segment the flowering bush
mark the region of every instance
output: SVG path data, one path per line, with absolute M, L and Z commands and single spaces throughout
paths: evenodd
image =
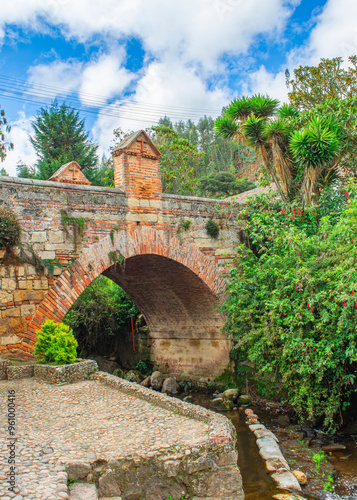
M 357 202 L 355 189 L 339 193 L 327 193 L 318 204 L 304 211 L 296 205 L 283 205 L 281 201 L 265 197 L 256 198 L 242 215 L 247 225 L 250 248 L 242 245 L 238 248 L 236 267 L 231 273 L 229 288 L 230 296 L 225 308 L 228 315 L 227 330 L 238 338 L 237 349 L 246 353 L 258 370 L 268 378 L 283 382 L 290 400 L 301 415 L 322 423 L 331 431 L 339 422 L 341 411 L 348 406 L 350 393 L 354 391 L 357 353 Z
M 48 320 L 42 325 L 41 330 L 36 332 L 38 339 L 35 345 L 35 354 L 41 363 L 54 364 L 59 365 L 72 363 L 76 360 L 78 343 L 74 337 L 72 329 L 68 326 L 62 323 L 56 323 L 52 320 Z

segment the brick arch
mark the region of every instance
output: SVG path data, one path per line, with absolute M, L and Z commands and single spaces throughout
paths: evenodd
M 28 335 L 31 342 L 36 339 L 36 331 L 46 319 L 61 320 L 79 296 L 94 279 L 101 274 L 106 275 L 122 287 L 133 299 L 143 313 L 150 327 L 153 356 L 159 365 L 168 366 L 172 372 L 194 372 L 198 376 L 212 375 L 212 370 L 216 365 L 217 373 L 222 371 L 227 364 L 229 347 L 221 331 L 224 320 L 217 307 L 225 288 L 225 282 L 217 266 L 199 250 L 195 244 L 164 231 L 146 227 L 141 227 L 130 230 L 116 231 L 113 236 L 107 236 L 83 251 L 75 263 L 63 272 L 46 295 L 29 326 Z M 113 266 L 113 253 L 118 251 L 126 258 L 125 267 Z

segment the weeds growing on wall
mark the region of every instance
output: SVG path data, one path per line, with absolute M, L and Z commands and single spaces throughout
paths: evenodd
M 331 430 L 342 423 L 342 411 L 348 407 L 351 393 L 356 390 L 357 340 L 357 190 L 353 186 L 340 192 L 326 191 L 318 204 L 304 210 L 297 203 L 285 204 L 278 199 L 265 196 L 260 196 L 251 201 L 241 216 L 245 224 L 251 248 L 241 245 L 238 249 L 236 267 L 232 271 L 229 286 L 229 299 L 225 307 L 228 315 L 227 330 L 237 338 L 237 349 L 253 362 L 261 374 L 268 379 L 283 382 L 289 400 L 303 417 L 307 417 Z
M 21 235 L 21 228 L 16 216 L 14 212 L 8 208 L 4 207 L 0 207 L 0 247 L 12 247 L 17 245 L 20 243 Z
M 209 237 L 213 239 L 218 239 L 220 230 L 218 225 L 213 219 L 209 219 L 205 226 L 206 232 Z

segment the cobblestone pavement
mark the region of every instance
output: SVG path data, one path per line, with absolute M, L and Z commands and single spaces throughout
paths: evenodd
M 67 489 L 67 477 L 65 464 L 73 460 L 93 461 L 97 458 L 108 460 L 141 455 L 149 456 L 155 452 L 174 447 L 184 450 L 193 445 L 206 443 L 208 439 L 208 425 L 179 415 L 100 384 L 94 381 L 85 381 L 67 385 L 55 386 L 29 379 L 13 381 L 0 381 L 0 500 L 20 500 L 24 499 L 57 500 L 68 498 Z M 16 390 L 16 449 L 17 485 L 15 493 L 9 492 L 7 483 L 9 468 L 8 430 L 6 417 L 8 390 Z

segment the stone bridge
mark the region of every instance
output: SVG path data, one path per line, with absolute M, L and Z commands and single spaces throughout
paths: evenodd
M 48 181 L 0 177 L 0 203 L 14 210 L 22 226 L 22 239 L 20 248 L 11 253 L 6 251 L 0 264 L 0 356 L 22 359 L 32 358 L 37 331 L 48 317 L 59 323 L 78 297 L 98 275 L 103 274 L 119 285 L 129 294 L 143 314 L 149 327 L 152 358 L 161 369 L 197 378 L 218 376 L 228 364 L 230 343 L 221 330 L 225 320 L 218 308 L 224 297 L 227 267 L 239 242 L 239 228 L 234 220 L 224 215 L 225 202 L 214 200 L 161 193 L 160 153 L 145 132 L 139 131 L 124 141 L 113 153 L 115 188 L 90 186 L 75 162 L 64 166 Z M 221 227 L 217 240 L 208 236 L 205 225 L 211 218 Z

